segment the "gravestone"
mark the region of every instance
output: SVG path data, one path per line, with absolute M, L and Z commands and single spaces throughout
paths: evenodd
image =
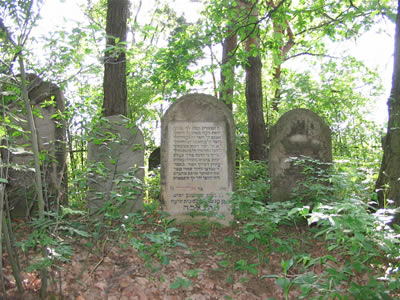
M 303 168 L 294 164 L 293 158 L 298 158 L 305 156 L 326 163 L 332 162 L 331 130 L 318 115 L 311 111 L 306 109 L 299 108 L 290 111 L 284 114 L 278 121 L 271 131 L 271 138 L 269 158 L 269 164 L 271 179 L 271 195 L 272 201 L 285 201 L 290 199 L 293 189 L 297 187 L 299 182 L 304 180 Z
M 119 209 L 122 214 L 138 211 L 143 208 L 143 197 L 142 184 L 144 177 L 144 140 L 142 132 L 137 128 L 130 129 L 127 125 L 128 120 L 118 115 L 105 117 L 93 133 L 92 139 L 88 145 L 88 165 L 90 169 L 88 180 L 88 186 L 89 190 L 87 200 L 87 205 L 92 213 L 94 213 L 101 209 L 107 204 Z
M 148 161 L 148 170 L 149 172 L 156 168 L 160 167 L 160 147 L 157 147 L 150 153 Z
M 235 170 L 235 126 L 231 111 L 223 102 L 212 96 L 201 94 L 190 94 L 180 98 L 168 109 L 162 119 L 161 144 L 161 200 L 167 212 L 178 220 L 190 219 L 189 215 L 195 212 L 215 212 L 225 217 L 218 221 L 227 225 L 232 218 L 230 200 L 230 193 L 234 190 Z
M 44 197 L 48 206 L 53 207 L 58 203 L 63 205 L 67 205 L 67 178 L 66 155 L 66 127 L 62 116 L 65 106 L 65 99 L 61 90 L 57 85 L 43 80 L 38 76 L 34 74 L 27 74 L 27 80 L 29 81 L 28 92 L 28 96 L 33 109 L 40 113 L 34 115 L 34 119 L 37 131 L 39 151 L 42 155 L 41 167 L 43 174 Z M 2 150 L 3 162 L 9 161 L 10 164 L 7 189 L 9 206 L 11 210 L 11 214 L 16 217 L 28 216 L 35 211 L 35 207 L 37 203 L 36 191 L 34 185 L 33 156 L 30 138 L 30 134 L 18 136 L 15 140 L 10 143 L 10 147 L 6 150 Z M 20 102 L 16 101 L 10 103 L 9 110 L 19 117 L 17 123 L 28 133 L 29 129 L 25 114 L 21 112 Z M 11 131 L 10 136 L 14 135 Z

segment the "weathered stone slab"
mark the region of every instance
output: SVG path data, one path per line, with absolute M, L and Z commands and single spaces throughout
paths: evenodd
M 213 211 L 226 217 L 220 222 L 227 224 L 232 217 L 231 213 L 230 196 L 234 188 L 235 172 L 235 128 L 232 114 L 225 104 L 214 97 L 202 94 L 193 94 L 182 97 L 169 108 L 162 119 L 161 150 L 161 199 L 167 212 L 172 216 L 178 219 L 185 219 L 194 211 Z
M 66 128 L 65 123 L 61 115 L 64 111 L 65 105 L 65 101 L 64 96 L 60 88 L 54 84 L 43 80 L 34 74 L 27 74 L 27 79 L 29 80 L 28 95 L 34 110 L 41 113 L 34 116 L 38 138 L 39 150 L 42 154 L 43 159 L 41 165 L 43 174 L 44 196 L 46 200 L 46 204 L 52 207 L 59 203 L 63 205 L 67 205 L 67 178 L 66 155 Z M 21 135 L 10 142 L 10 147 L 6 150 L 2 151 L 3 161 L 10 163 L 9 174 L 7 189 L 9 206 L 11 210 L 11 214 L 16 217 L 29 216 L 37 205 L 34 183 L 33 158 L 31 143 L 29 135 Z M 9 109 L 19 116 L 18 124 L 25 132 L 29 132 L 28 123 L 25 116 L 21 111 L 18 100 L 9 104 Z
M 161 163 L 160 159 L 160 147 L 157 147 L 150 153 L 148 161 L 148 171 L 151 171 L 156 168 L 159 168 Z
M 284 114 L 278 121 L 271 131 L 271 140 L 269 158 L 269 164 L 271 179 L 271 195 L 272 201 L 285 201 L 290 199 L 293 189 L 297 187 L 297 182 L 305 180 L 302 172 L 302 168 L 294 165 L 293 158 L 297 158 L 304 156 L 327 163 L 332 161 L 331 130 L 318 115 L 309 110 L 298 108 L 290 111 Z
M 104 122 L 97 128 L 92 140 L 88 143 L 88 161 L 91 171 L 88 180 L 89 193 L 87 199 L 87 204 L 91 212 L 95 212 L 102 208 L 108 203 L 120 209 L 121 213 L 127 214 L 142 209 L 143 203 L 142 183 L 144 178 L 144 140 L 142 132 L 137 128 L 132 129 L 127 127 L 127 120 L 118 115 L 104 118 Z M 124 198 L 125 202 L 121 202 Z

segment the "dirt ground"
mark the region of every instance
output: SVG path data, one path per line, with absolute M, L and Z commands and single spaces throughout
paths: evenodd
M 95 300 L 93 299 L 123 300 L 166 299 L 170 300 L 187 299 L 264 299 L 285 299 L 282 288 L 276 284 L 276 278 L 264 276 L 273 274 L 282 276 L 281 260 L 289 258 L 287 253 L 277 249 L 267 252 L 263 258 L 257 257 L 256 251 L 248 249 L 233 242 L 238 236 L 238 228 L 224 227 L 213 227 L 205 229 L 199 225 L 188 224 L 175 226 L 179 231 L 179 242 L 185 244 L 165 249 L 169 264 L 155 253 L 138 250 L 132 247 L 132 239 L 137 241 L 148 233 L 154 232 L 157 228 L 150 225 L 138 227 L 136 231 L 118 239 L 118 243 L 107 237 L 89 252 L 88 240 L 82 239 L 73 243 L 74 253 L 70 261 L 62 265 L 60 269 L 52 268 L 48 299 Z M 8 299 L 39 299 L 38 293 L 41 282 L 36 272 L 22 273 L 25 292 L 24 296 L 18 296 L 7 254 L 3 254 L 3 262 Z M 296 251 L 303 251 L 315 257 L 323 256 L 327 251 L 322 241 L 307 239 L 307 228 L 288 227 L 278 233 L 281 239 L 297 237 Z M 26 254 L 20 254 L 22 269 L 40 255 L 31 251 Z M 248 265 L 254 264 L 253 272 L 235 267 L 235 263 L 241 260 Z M 296 299 L 301 292 L 292 289 L 288 299 Z M 321 272 L 316 265 L 312 271 L 316 273 Z M 287 277 L 295 275 L 288 272 Z

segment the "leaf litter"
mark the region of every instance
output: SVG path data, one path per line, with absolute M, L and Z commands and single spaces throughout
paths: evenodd
M 163 259 L 150 252 L 147 256 L 130 245 L 129 239 L 142 237 L 154 233 L 154 227 L 147 225 L 137 226 L 136 231 L 116 242 L 103 244 L 101 251 L 89 251 L 85 240 L 71 240 L 75 253 L 69 261 L 52 269 L 47 299 L 89 300 L 102 299 L 115 300 L 144 299 L 164 299 L 168 300 L 189 299 L 236 299 L 240 300 L 259 299 L 285 299 L 284 291 L 277 283 L 276 277 L 282 274 L 282 260 L 291 258 L 287 251 L 281 251 L 277 248 L 270 251 L 261 263 L 256 252 L 231 241 L 239 236 L 239 227 L 214 227 L 205 230 L 198 224 L 173 225 L 179 229 L 179 246 L 168 247 L 164 253 L 168 259 Z M 7 253 L 3 254 L 3 263 L 8 299 L 39 299 L 40 278 L 37 272 L 21 272 L 25 291 L 23 296 L 17 294 L 15 282 L 7 257 Z M 300 245 L 301 250 L 313 257 L 321 257 L 329 253 L 322 239 L 316 239 Z M 278 231 L 279 238 L 284 239 L 290 236 L 304 242 L 306 229 L 292 232 L 294 228 L 288 227 Z M 27 267 L 35 253 L 31 250 L 25 255 L 20 254 L 22 269 Z M 314 264 L 311 270 L 317 275 L 325 270 L 323 264 Z M 301 293 L 299 289 L 293 288 L 288 299 L 297 299 Z M 291 270 L 287 275 L 289 279 L 297 273 L 305 270 Z M 238 261 L 244 266 L 254 266 L 251 270 L 239 269 Z M 337 264 L 346 259 L 338 256 Z M 270 274 L 279 274 L 274 277 Z

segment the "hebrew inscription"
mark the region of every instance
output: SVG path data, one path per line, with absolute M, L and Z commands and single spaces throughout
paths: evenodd
M 206 218 L 227 225 L 233 218 L 230 200 L 235 183 L 235 126 L 231 110 L 223 102 L 212 96 L 201 94 L 190 94 L 181 97 L 168 108 L 161 120 L 162 127 L 161 134 L 161 160 L 160 177 L 161 189 L 160 198 L 167 213 L 178 221 L 195 220 Z
M 168 182 L 170 182 L 168 192 L 171 206 L 169 210 L 182 213 L 200 209 L 202 200 L 207 200 L 208 205 L 206 209 L 212 209 L 226 205 L 229 199 L 228 190 L 227 162 L 226 149 L 226 134 L 223 122 L 194 122 L 176 121 L 170 123 L 168 129 L 168 135 L 170 139 L 168 153 L 168 159 L 170 166 L 168 170 L 167 177 Z

